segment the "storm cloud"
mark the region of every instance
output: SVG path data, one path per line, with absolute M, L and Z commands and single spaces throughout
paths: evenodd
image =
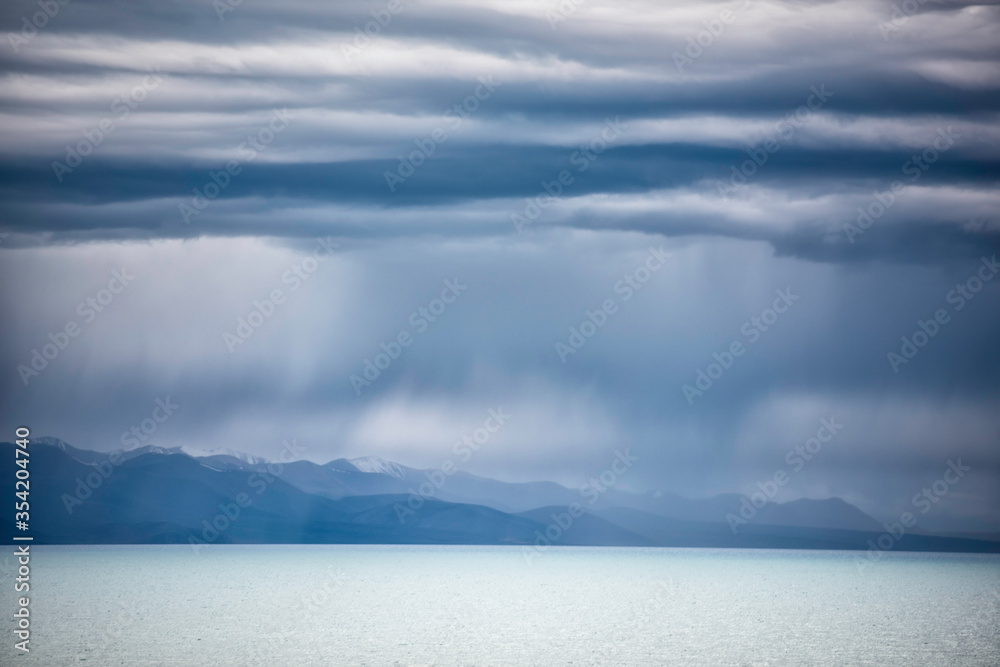
M 23 424 L 81 447 L 111 449 L 167 395 L 182 407 L 150 439 L 165 446 L 224 447 L 275 457 L 284 438 L 297 438 L 313 461 L 369 454 L 428 468 L 448 457 L 453 444 L 500 405 L 513 417 L 467 467 L 470 472 L 512 480 L 549 479 L 573 485 L 607 466 L 617 448 L 629 445 L 644 463 L 624 484 L 637 491 L 669 491 L 694 496 L 755 489 L 830 417 L 845 425 L 782 491 L 786 498 L 840 496 L 878 517 L 891 518 L 958 457 L 974 470 L 920 525 L 926 529 L 1000 532 L 1000 284 L 994 259 L 1000 248 L 1000 17 L 993 3 L 913 3 L 785 2 L 676 3 L 375 1 L 325 4 L 306 2 L 115 2 L 7 3 L 0 12 L 0 269 L 5 326 L 0 355 L 3 430 Z M 412 340 L 381 368 L 365 372 L 404 332 Z M 447 281 L 464 286 L 451 303 L 436 305 Z

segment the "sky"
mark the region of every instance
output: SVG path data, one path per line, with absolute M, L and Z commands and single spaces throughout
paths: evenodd
M 0 264 L 2 433 L 21 425 L 87 449 L 108 450 L 139 444 L 235 449 L 277 459 L 284 440 L 296 440 L 311 461 L 373 455 L 420 468 L 439 467 L 499 409 L 508 417 L 461 469 L 504 480 L 552 480 L 575 486 L 606 469 L 625 448 L 642 461 L 618 483 L 625 489 L 703 497 L 722 492 L 752 493 L 782 470 L 790 476 L 776 499 L 841 497 L 879 518 L 894 519 L 957 461 L 969 469 L 920 520 L 922 529 L 1000 531 L 1000 189 L 1000 11 L 990 2 L 605 2 L 400 0 L 365 2 L 17 2 L 0 8 Z

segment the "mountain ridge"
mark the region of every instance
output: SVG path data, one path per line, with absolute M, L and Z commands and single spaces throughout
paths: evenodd
M 215 543 L 540 544 L 588 546 L 680 546 L 862 549 L 883 531 L 878 521 L 840 498 L 767 503 L 736 531 L 726 520 L 726 511 L 739 512 L 739 494 L 722 494 L 698 501 L 667 493 L 636 494 L 609 489 L 597 499 L 584 500 L 579 492 L 551 482 L 507 483 L 462 472 L 440 478 L 441 485 L 429 484 L 428 472 L 372 457 L 333 460 L 323 465 L 304 460 L 278 464 L 230 450 L 213 450 L 195 455 L 183 448 L 142 447 L 105 454 L 81 449 L 54 438 L 32 440 L 32 526 L 38 543 L 144 543 L 187 542 L 193 545 Z M 900 540 L 897 549 L 1000 552 L 1000 542 L 969 535 L 933 536 L 913 533 Z M 13 469 L 0 480 L 0 492 L 13 485 Z M 0 517 L 0 525 L 14 527 L 7 517 Z M 5 466 L 13 466 L 13 456 L 4 456 Z M 428 495 L 413 493 L 421 484 Z M 0 442 L 0 452 L 14 444 Z
M 321 465 L 303 459 L 281 463 L 282 478 L 305 491 L 332 498 L 412 492 L 428 482 L 428 475 L 434 471 L 409 467 L 374 456 L 351 458 L 338 458 Z M 516 514 L 551 505 L 565 505 L 580 501 L 579 492 L 551 481 L 505 482 L 457 470 L 432 497 L 452 502 L 480 504 L 509 513 Z M 719 494 L 702 499 L 691 499 L 667 492 L 637 494 L 610 488 L 595 502 L 594 509 L 601 510 L 616 507 L 630 507 L 671 519 L 709 521 L 724 520 L 727 515 L 739 516 L 744 496 L 733 493 Z M 861 530 L 880 530 L 880 522 L 842 499 L 832 497 L 827 499 L 800 499 L 779 503 L 769 502 L 754 512 L 755 520 L 780 525 L 820 528 L 845 528 Z M 275 462 L 229 450 L 211 450 L 200 452 L 183 448 L 165 448 L 146 445 L 137 449 L 108 451 L 106 458 L 116 452 L 125 460 L 147 453 L 180 454 L 202 461 L 210 461 L 224 468 L 266 472 Z M 98 461 L 99 453 L 73 447 L 58 439 L 46 438 L 38 441 L 49 444 L 57 442 L 63 450 L 80 455 L 88 464 Z M 825 508 L 810 513 L 804 506 L 816 508 L 826 504 Z M 832 513 L 835 505 L 838 517 L 822 515 Z

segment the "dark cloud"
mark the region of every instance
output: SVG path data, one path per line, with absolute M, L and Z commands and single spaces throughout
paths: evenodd
M 552 29 L 541 4 L 410 4 L 354 59 L 341 51 L 382 3 L 244 3 L 220 20 L 210 2 L 71 2 L 16 51 L 5 36 L 38 8 L 30 1 L 4 4 L 0 105 L 0 302 L 8 322 L 0 352 L 1 428 L 22 423 L 80 446 L 109 449 L 165 395 L 183 406 L 156 437 L 159 444 L 234 448 L 269 456 L 283 437 L 299 437 L 314 460 L 376 453 L 411 465 L 436 466 L 486 409 L 502 405 L 515 416 L 496 447 L 471 463 L 471 473 L 573 483 L 605 467 L 614 448 L 632 445 L 645 461 L 629 485 L 699 496 L 751 488 L 783 464 L 783 455 L 832 414 L 848 425 L 833 447 L 796 479 L 791 495 L 840 496 L 886 519 L 959 455 L 975 467 L 968 484 L 927 525 L 1000 530 L 998 309 L 1000 277 L 958 307 L 950 295 L 1000 249 L 998 19 L 995 5 L 930 2 L 885 33 L 892 7 L 839 2 L 726 4 L 588 3 Z M 442 290 L 442 281 L 458 278 L 467 291 L 359 396 L 348 380 Z M 232 353 L 222 337 L 276 288 L 289 300 Z M 610 297 L 621 308 L 565 363 L 555 348 Z M 952 318 L 907 364 L 894 370 L 887 357 L 941 308 Z M 682 391 L 736 340 L 749 349 L 691 405 Z M 27 384 L 18 369 L 72 320 L 82 332 Z M 241 168 L 209 206 L 185 223 L 179 209 L 233 158 Z M 124 267 L 138 277 L 91 323 L 77 307 Z M 449 137 L 393 192 L 384 177 L 438 127 Z M 342 247 L 294 292 L 286 273 L 310 255 L 317 237 L 330 237 Z M 662 244 L 673 257 L 627 302 L 616 286 Z M 61 182 L 51 166 L 108 118 L 115 127 Z M 277 108 L 295 117 L 251 163 L 236 147 L 263 127 Z M 739 13 L 681 72 L 674 57 L 725 8 Z M 742 328 L 789 288 L 801 299 L 752 343 Z M 573 180 L 519 234 L 511 221 L 565 169 Z M 907 186 L 861 235 L 844 231 L 898 179 Z M 615 117 L 629 127 L 592 161 L 573 159 Z M 720 188 L 769 138 L 780 145 L 738 188 Z M 447 110 L 472 98 L 483 76 L 501 83 L 459 125 Z M 950 127 L 956 139 L 912 179 L 906 167 Z M 154 67 L 162 78 L 124 118 L 114 100 L 130 95 Z M 833 95 L 808 110 L 817 88 Z

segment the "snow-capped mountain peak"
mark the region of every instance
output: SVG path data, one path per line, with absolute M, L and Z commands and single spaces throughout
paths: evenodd
M 403 468 L 395 463 L 387 461 L 377 456 L 369 456 L 351 459 L 348 460 L 355 468 L 361 472 L 379 474 L 384 474 L 399 479 L 405 478 L 405 472 Z
M 206 458 L 220 456 L 230 457 L 252 466 L 269 464 L 269 460 L 264 458 L 251 455 L 237 450 L 226 448 L 218 448 L 207 450 L 200 450 L 182 446 L 180 449 L 186 454 L 194 458 Z

